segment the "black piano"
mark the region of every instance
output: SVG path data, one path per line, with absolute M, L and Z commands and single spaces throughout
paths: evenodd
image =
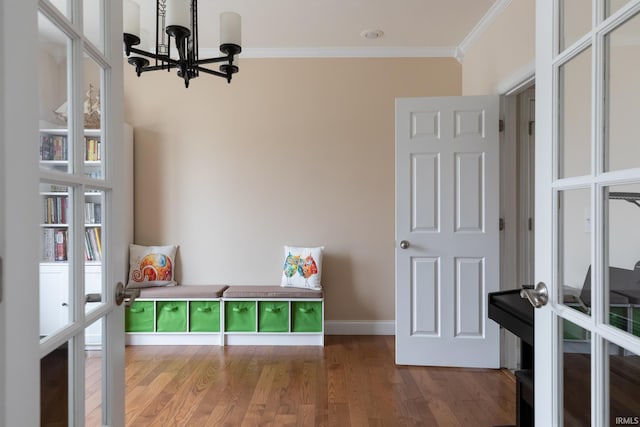
M 533 383 L 534 379 L 534 309 L 528 301 L 520 297 L 520 289 L 489 293 L 488 310 L 488 317 L 521 339 L 521 369 L 515 373 L 516 377 L 516 422 L 518 427 L 534 427 Z

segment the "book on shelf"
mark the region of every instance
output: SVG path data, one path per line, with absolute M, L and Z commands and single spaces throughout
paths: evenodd
M 85 202 L 85 224 L 101 224 L 101 204 L 93 202 Z
M 85 234 L 85 259 L 88 261 L 100 261 L 102 257 L 102 251 L 100 239 L 100 229 L 97 227 L 91 227 L 86 229 Z
M 51 228 L 44 228 L 42 231 L 42 261 L 47 262 L 55 262 L 55 229 Z
M 85 137 L 85 161 L 101 161 L 100 139 L 96 137 Z
M 64 196 L 47 196 L 43 198 L 43 223 L 48 224 L 66 224 L 67 220 L 68 201 L 68 197 Z
M 55 229 L 55 261 L 67 261 L 67 231 L 62 229 Z
M 64 135 L 41 134 L 40 139 L 40 158 L 44 161 L 64 161 L 68 160 L 68 152 L 67 137 Z

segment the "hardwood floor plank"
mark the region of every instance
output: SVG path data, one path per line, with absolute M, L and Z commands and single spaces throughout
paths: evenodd
M 215 346 L 153 347 L 126 347 L 126 426 L 133 426 L 305 426 L 391 426 L 488 426 L 513 424 L 515 419 L 515 381 L 499 370 L 395 366 L 395 338 L 388 336 L 327 336 L 324 347 Z

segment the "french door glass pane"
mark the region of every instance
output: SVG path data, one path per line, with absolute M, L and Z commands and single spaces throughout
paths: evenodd
M 100 89 L 102 85 L 102 68 L 89 56 L 85 54 L 84 61 L 84 88 L 85 92 L 84 103 L 84 125 L 85 129 L 83 146 L 84 154 L 84 175 L 96 179 L 104 179 L 103 154 L 104 150 L 101 131 L 102 127 L 101 106 Z
M 631 0 L 609 0 L 605 3 L 607 3 L 606 8 L 606 17 L 610 16 L 616 12 L 630 1 Z
M 640 425 L 640 356 L 607 342 L 609 349 L 609 403 L 610 421 L 609 425 L 613 426 L 620 425 Z
M 561 325 L 562 349 L 562 358 L 563 408 L 564 427 L 581 427 L 591 425 L 591 413 L 589 404 L 591 400 L 591 337 L 588 331 L 563 318 Z
M 40 426 L 67 426 L 69 418 L 68 386 L 70 382 L 69 373 L 70 348 L 73 346 L 66 342 L 65 343 L 42 358 L 40 362 Z
M 71 19 L 71 12 L 70 10 L 71 0 L 50 0 L 51 3 L 62 13 L 68 18 Z
M 591 87 L 592 49 L 588 47 L 559 68 L 558 131 L 558 178 L 564 178 L 589 174 L 591 169 L 591 108 L 592 92 Z
M 42 209 L 40 248 L 40 301 L 39 305 L 40 319 L 40 338 L 45 338 L 69 323 L 71 319 L 71 309 L 69 263 L 71 240 L 73 233 L 69 226 L 72 221 L 73 194 L 71 187 L 42 182 L 40 186 L 40 197 Z
M 99 190 L 89 189 L 84 193 L 84 222 L 85 226 L 84 231 L 85 279 L 85 291 L 88 303 L 85 306 L 85 312 L 88 313 L 100 306 L 102 300 L 104 281 L 103 277 L 102 258 L 104 241 L 102 230 L 104 198 L 104 192 Z M 99 344 L 100 334 L 100 326 L 89 329 L 95 329 L 95 338 Z M 87 341 L 91 338 L 87 336 Z
M 640 307 L 640 288 L 637 283 L 640 278 L 640 230 L 638 223 L 640 216 L 640 184 L 628 184 L 608 187 L 603 193 L 607 207 L 606 226 L 608 241 L 608 256 L 609 276 L 606 282 L 609 306 L 609 315 L 604 317 L 609 324 L 629 333 L 640 336 L 640 326 L 635 322 L 640 321 L 639 311 L 633 307 Z
M 640 15 L 637 15 L 614 30 L 605 37 L 605 42 L 608 67 L 605 84 L 606 90 L 606 119 L 608 123 L 606 127 L 604 169 L 610 171 L 640 167 L 640 146 L 637 142 L 635 125 L 637 124 L 640 107 L 640 82 L 637 71 L 640 66 L 640 45 L 637 41 L 640 37 Z
M 102 52 L 104 52 L 104 41 L 103 32 L 104 32 L 102 15 L 103 1 L 101 0 L 83 0 L 83 25 L 85 37 L 97 48 Z
M 590 249 L 591 243 L 590 213 L 591 199 L 589 189 L 562 190 L 558 194 L 558 278 L 560 286 L 561 300 L 568 306 L 590 315 L 591 299 L 591 286 L 592 276 L 590 264 L 591 260 L 591 253 Z
M 85 352 L 85 426 L 98 426 L 103 425 L 102 420 L 102 392 L 103 380 L 102 347 L 98 347 L 92 348 L 90 345 Z
M 582 0 L 560 0 L 560 13 L 561 18 L 560 23 L 561 29 L 559 43 L 560 41 L 560 52 L 571 45 L 585 35 L 591 30 L 592 22 L 592 15 L 591 2 Z
M 39 43 L 38 61 L 39 112 L 39 125 L 40 129 L 39 146 L 40 164 L 42 168 L 62 172 L 71 172 L 72 144 L 68 130 L 68 114 L 67 101 L 69 93 L 67 83 L 67 73 L 71 40 L 61 31 L 42 13 L 38 13 Z

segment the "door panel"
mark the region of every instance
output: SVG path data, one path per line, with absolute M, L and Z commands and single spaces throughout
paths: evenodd
M 551 301 L 535 313 L 535 417 L 537 426 L 562 425 L 634 425 L 640 423 L 640 405 L 637 381 L 640 364 L 640 328 L 636 328 L 636 311 L 640 306 L 637 264 L 640 260 L 639 229 L 640 174 L 634 130 L 640 110 L 635 94 L 640 93 L 640 77 L 631 71 L 640 53 L 640 1 L 595 1 L 582 4 L 582 9 L 565 7 L 569 2 L 537 1 L 536 70 L 536 184 L 535 281 L 547 284 Z M 575 44 L 563 43 L 566 27 L 583 21 L 588 5 L 593 19 Z
M 486 320 L 487 293 L 499 289 L 498 256 L 498 108 L 497 97 L 445 97 L 441 98 L 400 98 L 396 102 L 396 235 L 398 246 L 396 253 L 397 364 L 498 367 L 499 359 L 498 326 Z

